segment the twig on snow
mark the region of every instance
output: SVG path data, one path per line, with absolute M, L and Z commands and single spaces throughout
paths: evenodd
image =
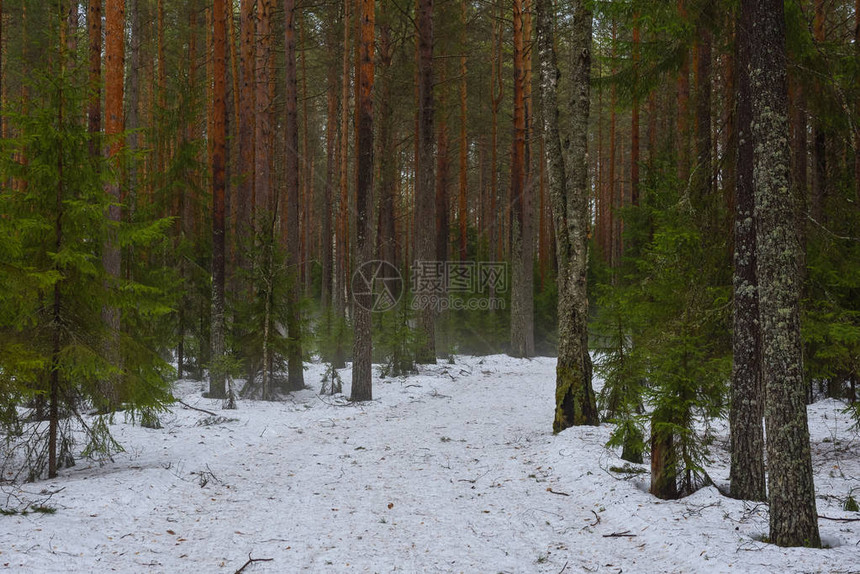
M 192 406 L 180 399 L 177 399 L 177 402 L 189 409 L 193 410 L 207 414 L 211 416 L 219 416 L 215 413 L 207 410 Z
M 237 570 L 236 570 L 234 574 L 240 574 L 246 567 L 255 562 L 265 562 L 274 561 L 274 558 L 252 558 L 251 553 L 249 553 L 249 557 L 245 564 Z
M 860 518 L 848 518 L 830 517 L 823 515 L 818 515 L 818 518 L 823 519 L 844 523 L 853 522 L 860 522 Z
M 630 534 L 630 530 L 625 530 L 627 531 L 619 532 L 615 532 L 610 534 L 606 534 L 602 536 L 605 538 L 616 537 L 633 537 L 637 536 L 634 534 Z
M 554 491 L 551 487 L 549 487 L 545 490 L 550 493 L 554 494 L 566 496 L 571 496 L 567 493 L 558 491 Z

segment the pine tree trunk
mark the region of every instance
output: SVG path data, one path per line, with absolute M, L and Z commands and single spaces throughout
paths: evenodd
M 225 352 L 225 206 L 226 182 L 226 126 L 227 114 L 226 95 L 227 91 L 226 82 L 227 71 L 226 60 L 227 31 L 226 26 L 226 0 L 213 0 L 213 57 L 214 89 L 212 147 L 212 195 L 213 199 L 212 224 L 213 257 L 212 262 L 212 300 L 210 336 L 211 349 L 210 384 L 209 396 L 213 398 L 224 398 L 226 394 L 223 360 Z
M 139 0 L 129 0 L 130 25 L 131 31 L 128 39 L 129 47 L 128 83 L 126 125 L 128 131 L 127 142 L 129 151 L 132 155 L 136 154 L 139 148 L 139 135 L 137 131 L 140 127 L 139 113 L 140 93 L 140 57 L 141 29 Z M 128 188 L 137 194 L 137 175 L 136 162 L 132 161 L 128 166 Z
M 860 122 L 855 121 L 854 143 L 854 169 L 855 201 L 860 205 Z M 855 0 L 855 32 L 854 37 L 855 61 L 860 61 L 860 0 Z M 860 93 L 860 72 L 856 72 L 855 83 L 856 93 Z M 856 117 L 860 117 L 860 98 L 857 98 L 855 105 L 855 111 Z M 852 379 L 852 391 L 854 387 L 854 379 Z
M 418 119 L 418 159 L 414 214 L 415 230 L 415 261 L 434 261 L 436 256 L 436 236 L 435 232 L 436 206 L 434 190 L 433 131 L 434 112 L 433 89 L 433 0 L 418 0 L 418 90 L 419 94 Z M 416 362 L 423 364 L 436 363 L 435 330 L 435 308 L 430 304 L 420 310 L 418 321 L 420 333 L 423 338 L 422 344 L 416 355 Z
M 736 51 L 737 73 L 737 137 L 735 141 L 737 159 L 734 232 L 733 364 L 729 418 L 731 438 L 730 492 L 734 498 L 750 500 L 766 500 L 763 429 L 764 399 L 761 377 L 761 335 L 759 329 L 759 311 L 756 268 L 756 230 L 754 216 L 755 203 L 753 182 L 754 154 L 751 130 L 752 112 L 751 89 L 748 70 L 751 46 L 749 21 L 740 20 L 737 27 Z
M 394 110 L 392 106 L 392 88 L 393 80 L 391 69 L 395 48 L 391 35 L 391 27 L 386 23 L 378 27 L 379 33 L 377 44 L 379 50 L 377 59 L 379 67 L 378 72 L 380 83 L 377 101 L 379 105 L 377 114 L 379 167 L 380 181 L 378 188 L 380 192 L 377 238 L 378 248 L 376 258 L 396 266 L 396 244 L 397 240 L 395 220 L 395 206 L 396 180 L 398 176 L 397 153 L 394 140 Z
M 285 28 L 285 125 L 285 159 L 286 195 L 282 207 L 282 226 L 286 227 L 287 245 L 287 264 L 290 275 L 290 287 L 287 316 L 288 342 L 288 379 L 284 391 L 301 390 L 304 386 L 299 305 L 301 280 L 300 265 L 301 250 L 300 246 L 299 225 L 300 200 L 299 195 L 299 137 L 297 99 L 298 95 L 297 71 L 296 67 L 295 0 L 284 0 Z
M 606 213 L 607 217 L 607 240 L 608 262 L 613 268 L 618 264 L 617 251 L 619 238 L 616 232 L 619 203 L 616 191 L 617 133 L 617 88 L 615 83 L 611 84 L 608 168 Z M 617 22 L 613 19 L 611 28 L 612 32 L 611 45 L 612 61 L 615 62 L 617 57 Z M 617 72 L 617 68 L 614 64 L 612 70 L 614 76 Z
M 371 235 L 373 174 L 373 106 L 375 0 L 360 0 L 360 22 L 358 82 L 358 99 L 356 103 L 358 111 L 356 148 L 357 154 L 356 226 L 357 268 L 371 260 L 373 243 Z M 351 391 L 351 401 L 368 401 L 372 399 L 372 340 L 370 311 L 372 304 L 370 292 L 356 293 L 355 317 L 354 360 Z
M 682 186 L 686 186 L 689 180 L 690 170 L 688 126 L 688 110 L 690 93 L 689 84 L 689 75 L 690 69 L 688 52 L 685 47 L 677 82 L 677 118 L 676 131 L 677 171 L 678 178 Z M 678 0 L 678 12 L 680 19 L 687 20 L 687 14 L 685 0 Z
M 114 163 L 118 174 L 121 160 L 119 153 L 122 143 L 119 138 L 123 130 L 124 54 L 125 0 L 106 0 L 105 9 L 105 138 L 108 145 L 107 154 Z M 104 321 L 108 330 L 108 337 L 106 353 L 111 364 L 119 366 L 121 361 L 120 348 L 120 310 L 111 306 L 105 306 L 102 311 Z M 117 237 L 112 232 L 107 239 L 102 257 L 103 265 L 112 282 L 119 282 L 121 275 L 121 254 Z M 120 222 L 122 215 L 120 205 L 124 199 L 118 177 L 114 176 L 106 186 L 106 192 L 111 196 L 112 204 L 109 209 L 108 218 L 113 222 Z M 107 410 L 111 410 L 119 405 L 118 380 L 113 380 L 105 383 L 102 394 L 106 401 Z
M 335 368 L 345 368 L 344 334 L 342 330 L 345 322 L 348 287 L 349 243 L 349 186 L 348 182 L 349 152 L 348 137 L 349 121 L 350 47 L 350 10 L 353 0 L 344 0 L 343 32 L 344 36 L 342 59 L 340 128 L 339 132 L 340 144 L 340 195 L 338 204 L 337 245 L 337 262 L 335 274 L 335 290 L 334 301 L 335 317 L 338 319 L 335 354 L 332 361 Z
M 248 248 L 247 241 L 253 228 L 251 219 L 254 201 L 255 163 L 255 72 L 256 67 L 255 52 L 255 35 L 254 0 L 241 0 L 240 11 L 240 43 L 241 81 L 238 96 L 240 114 L 238 125 L 239 153 L 237 170 L 240 178 L 239 183 L 237 202 L 236 240 L 239 254 L 238 265 L 244 265 L 244 250 Z
M 464 262 L 467 258 L 467 222 L 468 216 L 467 193 L 467 127 L 466 123 L 467 117 L 467 63 L 466 50 L 467 5 L 466 0 L 461 0 L 461 24 L 460 47 L 461 52 L 460 65 L 460 124 L 459 147 L 459 179 L 458 202 L 459 244 L 459 259 Z
M 816 222 L 823 223 L 824 209 L 824 202 L 828 187 L 827 174 L 827 139 L 822 123 L 819 119 L 814 119 L 812 129 L 812 159 L 813 167 L 811 191 L 809 203 L 809 214 Z M 825 41 L 825 0 L 815 0 L 814 5 L 813 30 L 813 37 L 816 44 L 821 48 Z M 819 86 L 818 94 L 820 97 L 821 91 Z
M 449 151 L 449 135 L 447 119 L 448 107 L 447 93 L 448 95 L 447 76 L 445 61 L 443 59 L 439 69 L 439 82 L 437 104 L 438 113 L 436 133 L 437 137 L 436 148 L 435 197 L 435 209 L 436 213 L 435 230 L 435 255 L 434 260 L 442 262 L 448 260 L 448 252 L 450 232 L 449 205 L 449 168 L 450 164 Z
M 780 0 L 742 0 L 741 9 L 750 23 L 752 45 L 749 68 L 752 106 L 752 137 L 755 150 L 753 180 L 755 190 L 756 250 L 762 353 L 762 377 L 766 395 L 765 412 L 768 464 L 768 487 L 770 514 L 770 541 L 781 546 L 820 546 L 805 399 L 800 329 L 798 269 L 801 247 L 794 229 L 795 203 L 791 189 L 788 138 L 784 6 Z
M 511 355 L 517 357 L 533 357 L 534 351 L 533 314 L 529 313 L 533 296 L 533 249 L 527 221 L 531 216 L 529 192 L 526 188 L 525 165 L 526 116 L 524 97 L 525 73 L 525 49 L 523 7 L 523 0 L 513 0 L 513 69 L 514 73 L 513 90 L 513 132 L 514 136 L 511 161 L 511 181 L 510 186 L 512 283 L 511 290 Z
M 489 230 L 489 256 L 491 260 L 501 257 L 498 243 L 501 236 L 497 211 L 497 205 L 499 193 L 498 186 L 498 118 L 500 106 L 504 93 L 504 84 L 502 76 L 503 40 L 502 13 L 499 7 L 499 15 L 494 14 L 493 27 L 493 49 L 490 91 L 491 103 L 491 152 L 490 175 L 490 195 L 488 224 Z
M 95 157 L 102 155 L 100 134 L 102 126 L 101 107 L 102 81 L 101 75 L 102 71 L 102 0 L 89 0 L 87 22 L 89 41 L 89 90 L 90 96 L 88 108 L 88 129 L 90 136 L 90 156 Z
M 538 0 L 536 4 L 538 48 L 540 68 L 540 92 L 542 104 L 548 180 L 556 238 L 558 269 L 558 305 L 559 339 L 556 378 L 556 404 L 553 429 L 556 433 L 575 425 L 598 425 L 598 415 L 591 380 L 592 371 L 587 338 L 588 303 L 586 290 L 588 203 L 589 190 L 586 158 L 590 89 L 592 16 L 583 0 L 577 1 L 574 8 L 572 33 L 573 51 L 572 79 L 574 90 L 570 107 L 571 167 L 570 179 L 566 175 L 559 131 L 557 95 L 559 75 L 553 40 L 553 17 L 551 0 Z
M 258 233 L 266 234 L 271 232 L 273 213 L 273 192 L 271 152 L 273 144 L 272 130 L 273 104 L 271 97 L 270 83 L 274 80 L 270 76 L 272 65 L 272 52 L 271 48 L 272 34 L 271 24 L 272 14 L 272 0 L 257 0 L 257 11 L 256 48 L 254 75 L 256 79 L 255 94 L 255 175 L 254 182 L 255 196 L 256 224 Z
M 640 49 L 641 35 L 639 23 L 639 14 L 634 15 L 633 40 L 634 89 L 638 93 L 634 93 L 632 110 L 631 115 L 631 152 L 630 157 L 631 199 L 631 203 L 634 207 L 639 205 L 639 173 L 640 151 L 640 106 L 638 92 L 638 88 Z
M 334 181 L 338 163 L 337 150 L 338 77 L 337 40 L 337 8 L 335 3 L 331 3 L 327 13 L 326 48 L 329 55 L 327 62 L 327 105 L 326 128 L 326 175 L 322 211 L 322 251 L 321 304 L 324 314 L 330 308 L 332 301 L 333 244 L 332 235 Z M 331 327 L 328 315 L 326 315 L 325 336 L 330 336 Z
M 696 144 L 697 163 L 696 168 L 696 182 L 694 194 L 700 207 L 704 207 L 709 200 L 712 187 L 711 146 L 712 142 L 711 131 L 711 74 L 712 36 L 710 31 L 707 27 L 708 23 L 700 22 L 698 33 L 698 38 L 696 66 Z

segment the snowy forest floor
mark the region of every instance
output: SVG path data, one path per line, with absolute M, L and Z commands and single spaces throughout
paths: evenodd
M 305 374 L 309 388 L 280 402 L 240 401 L 238 411 L 220 411 L 218 401 L 201 399 L 202 382 L 180 381 L 174 394 L 188 403 L 236 420 L 220 421 L 178 405 L 162 418 L 163 430 L 146 429 L 117 420 L 111 429 L 126 451 L 102 466 L 80 462 L 53 480 L 23 486 L 25 493 L 56 492 L 48 503 L 57 513 L 0 516 L 0 566 L 15 572 L 236 572 L 251 556 L 272 560 L 248 564 L 243 574 L 301 572 L 608 572 L 860 572 L 860 522 L 819 521 L 826 549 L 783 549 L 757 541 L 767 530 L 767 506 L 725 498 L 712 486 L 679 501 L 659 501 L 647 493 L 648 474 L 616 473 L 625 463 L 605 447 L 611 426 L 573 428 L 552 436 L 555 359 L 522 360 L 493 356 L 457 357 L 455 365 L 439 364 L 407 378 L 374 380 L 374 402 L 350 405 L 343 397 L 317 396 L 323 365 L 311 364 Z M 819 515 L 857 519 L 860 515 L 840 508 L 851 488 L 860 496 L 860 438 L 837 401 L 826 400 L 809 407 Z M 728 484 L 727 427 L 718 423 L 708 472 L 721 487 Z M 5 485 L 2 493 L 27 496 Z M 342 372 L 347 388 L 351 373 Z

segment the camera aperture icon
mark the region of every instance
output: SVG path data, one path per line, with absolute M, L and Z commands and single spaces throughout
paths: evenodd
M 356 304 L 365 309 L 372 312 L 384 312 L 392 309 L 397 305 L 403 293 L 403 279 L 397 267 L 387 261 L 379 260 L 373 260 L 364 263 L 353 274 L 351 283 L 353 298 Z

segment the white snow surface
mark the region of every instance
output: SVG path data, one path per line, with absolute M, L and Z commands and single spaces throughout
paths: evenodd
M 238 420 L 199 427 L 207 415 L 178 405 L 162 418 L 163 430 L 145 429 L 118 418 L 111 430 L 126 450 L 104 465 L 82 461 L 53 480 L 22 486 L 17 495 L 59 491 L 47 502 L 57 513 L 0 516 L 0 568 L 16 572 L 236 572 L 250 556 L 272 560 L 246 565 L 243 574 L 309 572 L 619 573 L 696 572 L 860 572 L 860 522 L 819 521 L 826 549 L 781 548 L 758 541 L 768 530 L 766 505 L 732 500 L 711 486 L 679 501 L 660 501 L 647 493 L 648 474 L 631 475 L 609 471 L 626 463 L 605 447 L 612 425 L 572 428 L 553 436 L 555 358 L 524 359 L 458 356 L 455 363 L 427 367 L 407 378 L 380 379 L 374 369 L 374 401 L 352 405 L 342 396 L 317 396 L 323 365 L 311 363 L 304 374 L 309 388 L 277 402 L 241 401 L 237 411 L 221 411 L 219 401 L 201 398 L 202 382 L 179 381 L 174 394 L 188 403 Z M 821 401 L 809 407 L 818 512 L 829 517 L 858 518 L 860 513 L 842 511 L 841 504 L 852 488 L 860 499 L 860 439 L 837 401 Z M 727 427 L 717 424 L 709 473 L 721 487 L 728 483 Z M 342 374 L 348 390 L 348 368 Z

